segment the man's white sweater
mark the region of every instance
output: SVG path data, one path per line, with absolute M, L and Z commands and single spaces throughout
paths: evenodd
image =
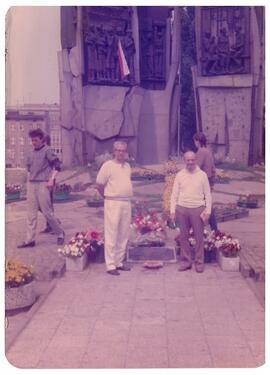
M 197 166 L 194 171 L 190 171 L 185 168 L 178 172 L 175 178 L 171 198 L 170 207 L 170 211 L 172 214 L 175 213 L 176 205 L 178 205 L 189 208 L 196 208 L 202 206 L 206 206 L 206 213 L 211 214 L 211 209 L 212 201 L 210 188 L 208 180 L 207 174 Z

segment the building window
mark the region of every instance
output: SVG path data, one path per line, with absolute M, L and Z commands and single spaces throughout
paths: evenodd
M 11 145 L 15 145 L 15 138 L 13 137 L 11 137 L 10 141 Z
M 23 145 L 24 145 L 25 141 L 24 143 L 24 138 L 22 137 L 20 137 L 20 144 Z

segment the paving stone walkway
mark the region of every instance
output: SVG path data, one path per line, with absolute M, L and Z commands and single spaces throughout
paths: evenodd
M 264 311 L 240 273 L 223 272 L 217 265 L 207 265 L 204 274 L 197 274 L 194 269 L 181 273 L 177 272 L 177 264 L 167 265 L 158 271 L 146 270 L 139 265 L 135 265 L 130 272 L 122 272 L 119 277 L 108 276 L 104 271 L 104 265 L 92 264 L 85 271 L 77 273 L 66 272 L 64 277 L 59 280 L 56 286 L 13 345 L 7 353 L 8 360 L 15 366 L 22 368 L 158 368 L 213 367 L 255 367 L 264 363 Z
M 20 313 L 9 318 L 9 326 L 6 330 L 7 359 L 15 366 L 22 368 L 163 368 L 204 367 L 256 367 L 264 363 L 264 311 L 263 304 L 264 294 L 264 244 L 264 203 L 258 209 L 250 210 L 248 217 L 218 224 L 219 228 L 239 238 L 242 245 L 241 261 L 247 265 L 247 273 L 222 272 L 217 264 L 206 265 L 204 274 L 197 274 L 194 269 L 183 273 L 177 272 L 177 264 L 170 264 L 157 271 L 146 270 L 140 265 L 133 265 L 132 271 L 123 273 L 118 278 L 106 274 L 104 264 L 90 264 L 85 271 L 77 273 L 64 272 L 64 259 L 58 256 L 55 235 L 38 235 L 36 248 L 18 250 L 15 245 L 24 239 L 26 207 L 26 201 L 6 204 L 6 256 L 20 259 L 35 267 L 38 280 L 46 284 L 41 291 L 41 297 L 30 311 Z M 71 202 L 55 204 L 56 215 L 61 219 L 68 240 L 76 231 L 103 226 L 103 209 L 86 207 L 85 199 L 80 198 Z M 264 183 L 259 181 L 241 181 L 237 179 L 226 185 L 217 184 L 213 195 L 216 202 L 229 203 L 235 202 L 239 193 L 244 191 L 264 195 Z M 147 183 L 135 182 L 134 186 L 136 199 L 150 201 L 157 207 L 161 206 L 162 183 Z M 44 219 L 40 216 L 38 231 L 44 227 Z M 256 293 L 258 284 L 262 292 L 259 299 Z M 54 287 L 50 287 L 50 282 L 54 282 Z

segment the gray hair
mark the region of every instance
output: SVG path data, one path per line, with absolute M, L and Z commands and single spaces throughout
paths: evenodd
M 117 147 L 117 146 L 121 145 L 126 147 L 127 149 L 127 142 L 123 141 L 115 141 L 113 144 L 113 148 L 116 149 Z

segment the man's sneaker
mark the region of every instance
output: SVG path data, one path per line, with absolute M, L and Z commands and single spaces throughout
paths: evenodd
M 126 265 L 121 265 L 123 266 L 116 267 L 116 270 L 125 271 L 129 271 L 132 269 L 130 267 Z
M 190 265 L 186 264 L 181 264 L 178 270 L 180 272 L 188 270 L 192 268 L 192 267 L 191 263 Z
M 17 245 L 17 248 L 21 248 L 34 247 L 35 245 L 35 241 L 32 241 L 28 243 L 24 242 L 21 244 Z
M 120 275 L 119 271 L 115 269 L 111 270 L 108 270 L 107 273 L 111 275 L 117 276 Z

